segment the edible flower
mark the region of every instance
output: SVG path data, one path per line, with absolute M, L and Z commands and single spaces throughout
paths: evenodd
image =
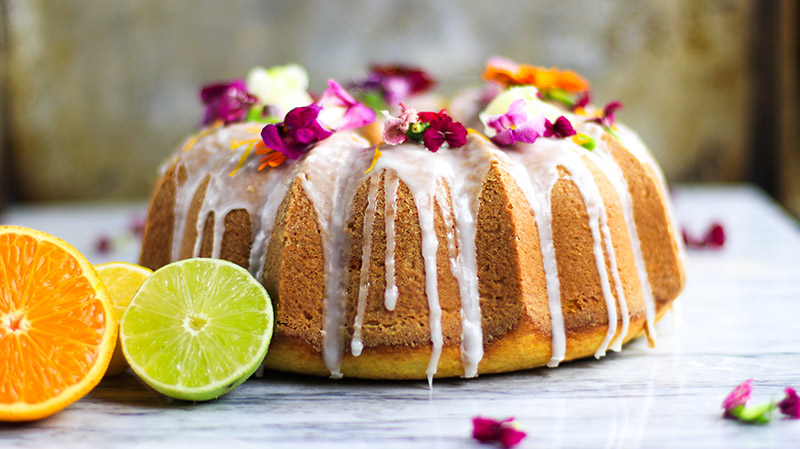
M 571 110 L 577 114 L 581 115 L 585 114 L 584 110 L 587 105 L 591 102 L 591 94 L 588 90 L 581 93 L 577 98 L 574 103 L 571 107 Z
M 370 72 L 364 80 L 352 83 L 351 86 L 361 92 L 359 96 L 363 102 L 377 111 L 392 108 L 413 95 L 427 91 L 436 83 L 425 71 L 417 67 L 398 64 L 390 64 L 388 65 L 374 65 L 370 67 Z
M 261 137 L 267 149 L 275 151 L 291 159 L 298 159 L 307 152 L 318 142 L 331 136 L 333 132 L 317 120 L 322 108 L 317 103 L 304 107 L 293 108 L 286 116 L 284 122 L 265 126 L 261 132 Z
M 545 130 L 543 134 L 544 137 L 564 138 L 575 135 L 576 133 L 570 121 L 565 116 L 561 116 L 556 119 L 555 123 L 551 123 L 549 120 L 545 119 Z
M 461 147 L 466 143 L 467 129 L 459 122 L 454 121 L 444 109 L 438 112 L 423 112 L 417 113 L 414 109 L 401 104 L 402 111 L 399 117 L 393 117 L 386 111 L 382 111 L 387 120 L 384 126 L 383 141 L 388 144 L 395 145 L 409 141 L 420 142 L 431 152 L 436 152 L 446 143 L 452 148 Z
M 724 400 L 722 406 L 724 410 L 724 416 L 727 418 L 731 418 L 735 416 L 735 410 L 739 411 L 744 408 L 752 393 L 752 385 L 753 379 L 751 378 L 746 380 L 734 389 Z
M 339 130 L 343 130 L 363 127 L 375 121 L 376 113 L 370 108 L 356 101 L 342 86 L 332 79 L 328 79 L 328 88 L 321 97 L 318 103 L 322 110 L 319 118 L 321 122 L 326 124 L 330 129 Z
M 246 84 L 249 91 L 258 98 L 260 107 L 253 108 L 248 118 L 257 121 L 278 122 L 293 108 L 310 105 L 313 101 L 308 92 L 309 80 L 308 74 L 302 66 L 295 64 L 288 64 L 269 68 L 255 67 L 250 70 L 246 78 Z
M 384 126 L 383 139 L 387 144 L 396 145 L 406 142 L 408 138 L 406 134 L 409 130 L 411 124 L 420 121 L 416 111 L 413 107 L 406 107 L 403 103 L 399 103 L 401 110 L 399 117 L 393 117 L 386 111 L 381 111 L 386 118 Z
M 533 85 L 541 90 L 560 89 L 567 92 L 583 92 L 589 90 L 589 83 L 575 72 L 561 70 L 557 68 L 548 69 L 529 65 L 519 64 L 507 59 L 499 57 L 492 57 L 488 62 L 485 70 L 482 75 L 484 80 L 490 81 L 505 87 L 517 85 Z
M 94 245 L 95 253 L 102 255 L 106 255 L 110 253 L 112 249 L 112 239 L 107 235 L 101 235 L 96 238 Z
M 134 237 L 139 238 L 143 237 L 146 224 L 146 215 L 136 215 L 129 218 L 129 223 L 128 228 L 130 232 Z
M 794 388 L 790 387 L 785 388 L 786 397 L 777 404 L 782 414 L 794 419 L 800 419 L 800 398 Z
M 508 418 L 501 421 L 489 418 L 479 416 L 472 419 L 473 427 L 472 437 L 482 443 L 498 443 L 504 448 L 509 449 L 517 445 L 526 437 L 526 433 L 518 428 L 512 423 L 515 418 Z
M 701 239 L 691 234 L 685 227 L 682 231 L 684 243 L 689 249 L 700 249 L 705 248 L 714 249 L 718 249 L 723 247 L 726 241 L 726 236 L 724 228 L 719 222 L 713 222 Z
M 222 121 L 226 124 L 243 120 L 247 115 L 251 107 L 257 102 L 257 98 L 248 92 L 245 81 L 238 79 L 229 82 L 215 83 L 204 86 L 200 93 L 201 100 L 206 107 L 202 124 L 207 125 L 211 124 L 218 120 Z
M 615 121 L 615 112 L 618 110 L 623 108 L 622 104 L 618 101 L 613 101 L 605 105 L 599 116 L 588 120 L 590 122 L 595 123 L 603 127 L 607 131 L 611 132 L 612 127 Z
M 538 137 L 542 136 L 545 132 L 545 124 L 546 120 L 543 114 L 529 121 L 525 112 L 526 102 L 524 99 L 518 99 L 511 103 L 506 113 L 490 116 L 487 122 L 488 126 L 498 132 L 490 140 L 498 146 L 509 146 L 517 142 L 530 143 L 534 143 Z
M 443 144 L 447 143 L 452 148 L 460 147 L 466 144 L 467 129 L 459 122 L 455 122 L 444 109 L 437 113 L 431 112 L 422 112 L 418 114 L 420 121 L 428 125 L 423 134 L 422 140 L 425 147 L 432 152 L 437 152 Z
M 724 417 L 730 419 L 735 419 L 742 422 L 757 424 L 766 424 L 770 422 L 772 418 L 772 413 L 776 407 L 775 401 L 754 405 L 747 405 L 752 393 L 752 385 L 753 379 L 747 379 L 733 390 L 724 400 L 722 406 L 724 410 Z

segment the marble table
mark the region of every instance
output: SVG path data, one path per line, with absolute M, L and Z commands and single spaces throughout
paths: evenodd
M 650 349 L 641 338 L 603 359 L 566 363 L 555 369 L 542 368 L 505 375 L 483 376 L 477 379 L 436 380 L 431 391 L 426 382 L 377 382 L 308 378 L 268 372 L 261 378 L 254 378 L 220 400 L 199 404 L 167 400 L 144 387 L 130 372 L 103 382 L 90 394 L 54 417 L 25 425 L 0 424 L 0 447 L 40 448 L 45 447 L 109 447 L 132 448 L 157 446 L 185 448 L 274 447 L 389 448 L 393 447 L 486 448 L 470 439 L 471 418 L 479 414 L 499 418 L 513 416 L 529 434 L 520 448 L 784 448 L 800 446 L 800 421 L 777 418 L 767 426 L 745 425 L 721 418 L 720 402 L 733 387 L 750 376 L 755 379 L 755 400 L 780 399 L 785 385 L 800 387 L 800 227 L 774 201 L 752 186 L 726 186 L 685 186 L 675 190 L 675 203 L 680 222 L 697 233 L 715 219 L 723 223 L 729 239 L 723 249 L 688 252 L 688 282 L 672 313 L 659 323 L 657 347 Z M 112 259 L 136 260 L 136 243 L 128 228 L 131 219 L 144 213 L 143 203 L 13 206 L 0 217 L 0 223 L 32 226 L 69 240 L 96 263 Z M 98 253 L 94 245 L 101 234 L 111 237 L 111 253 Z

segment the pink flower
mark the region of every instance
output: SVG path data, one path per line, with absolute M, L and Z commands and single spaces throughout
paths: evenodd
M 438 113 L 430 112 L 422 112 L 418 114 L 420 121 L 429 124 L 423 135 L 423 144 L 430 152 L 437 152 L 445 142 L 452 148 L 461 147 L 466 143 L 467 129 L 459 122 L 455 122 L 444 109 Z
M 326 123 L 330 128 L 336 130 L 343 130 L 363 127 L 375 121 L 376 115 L 374 111 L 368 107 L 358 102 L 340 85 L 335 81 L 329 78 L 328 83 L 328 88 L 322 95 L 318 103 L 323 109 L 340 108 L 344 109 L 342 117 L 336 117 L 333 123 Z
M 792 386 L 785 389 L 786 397 L 777 404 L 782 414 L 794 419 L 800 419 L 800 398 Z
M 217 120 L 222 120 L 226 124 L 244 120 L 252 106 L 257 102 L 257 98 L 247 91 L 245 81 L 238 79 L 230 82 L 216 83 L 207 85 L 202 88 L 200 95 L 202 101 L 206 108 L 202 124 L 207 125 Z
M 545 120 L 545 130 L 542 136 L 546 137 L 565 138 L 576 134 L 576 132 L 568 119 L 564 116 L 559 116 L 555 123 L 551 123 L 549 120 Z
M 514 419 L 510 418 L 500 421 L 491 418 L 487 418 L 478 416 L 472 419 L 473 427 L 472 437 L 482 443 L 498 443 L 507 449 L 514 447 L 525 438 L 526 433 L 514 427 L 512 423 Z
M 386 117 L 386 121 L 384 125 L 383 141 L 390 145 L 397 145 L 408 141 L 407 133 L 411 124 L 418 122 L 419 119 L 416 110 L 412 107 L 407 107 L 400 102 L 401 112 L 400 116 L 396 118 L 389 115 L 387 111 L 382 111 Z
M 622 104 L 618 101 L 614 101 L 605 105 L 602 112 L 601 116 L 593 119 L 587 120 L 597 124 L 609 130 L 615 121 L 615 115 L 616 111 L 623 108 Z
M 529 121 L 524 110 L 526 103 L 524 99 L 520 99 L 513 102 L 506 113 L 489 117 L 487 124 L 498 133 L 490 139 L 498 146 L 509 146 L 516 142 L 534 143 L 536 139 L 545 133 L 545 119 L 543 115 L 534 119 Z
M 709 227 L 709 228 L 703 237 L 699 238 L 691 234 L 685 228 L 682 231 L 684 242 L 689 249 L 700 249 L 704 248 L 717 249 L 724 246 L 726 239 L 726 235 L 723 227 L 719 222 L 714 222 Z
M 312 148 L 318 142 L 331 136 L 334 133 L 318 121 L 318 116 L 322 108 L 316 103 L 309 106 L 292 109 L 286 116 L 284 122 L 265 126 L 261 133 L 262 139 L 267 148 L 281 153 L 290 159 L 298 159 Z
M 729 418 L 734 418 L 737 411 L 736 409 L 740 407 L 743 408 L 748 400 L 749 400 L 752 393 L 752 385 L 753 379 L 751 378 L 745 381 L 734 389 L 725 399 L 721 407 L 725 410 L 724 417 Z
M 579 95 L 574 104 L 572 105 L 571 110 L 574 111 L 580 108 L 585 108 L 589 104 L 591 100 L 591 96 L 590 91 L 585 91 Z

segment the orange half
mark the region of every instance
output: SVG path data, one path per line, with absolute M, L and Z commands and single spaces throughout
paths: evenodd
M 117 337 L 117 329 L 112 303 L 105 287 L 91 264 L 76 250 L 64 241 L 39 231 L 15 226 L 0 226 L 0 421 L 26 421 L 50 416 L 87 394 L 102 379 L 112 355 Z

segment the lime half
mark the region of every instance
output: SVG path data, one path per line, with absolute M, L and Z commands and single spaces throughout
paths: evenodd
M 244 269 L 227 261 L 212 259 L 187 259 L 162 267 L 145 280 L 134 296 L 120 323 L 120 338 L 124 355 L 132 369 L 151 387 L 168 396 L 179 399 L 197 401 L 214 399 L 230 391 L 245 381 L 259 366 L 266 355 L 273 328 L 273 312 L 270 299 L 263 286 Z

